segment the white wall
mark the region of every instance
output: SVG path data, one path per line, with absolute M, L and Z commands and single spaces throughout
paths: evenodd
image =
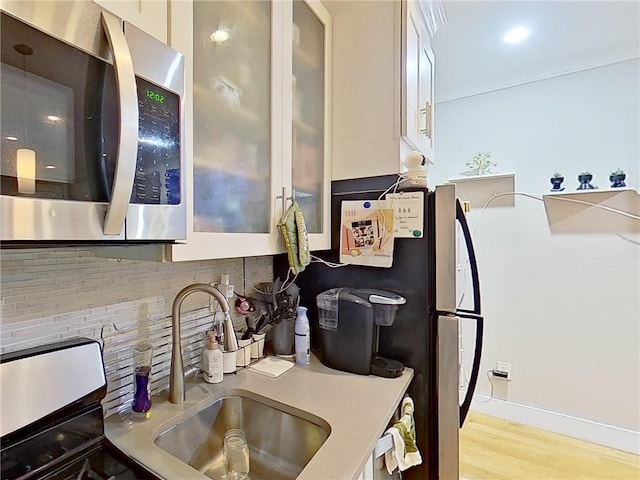
M 487 208 L 474 234 L 479 264 L 486 326 L 483 359 L 474 408 L 640 453 L 640 236 L 608 234 L 550 234 L 542 202 L 516 196 L 515 207 Z M 516 172 L 516 191 L 540 195 L 550 189 L 549 178 L 555 170 L 565 173 L 567 190 L 575 189 L 579 171 L 592 170 L 595 186 L 608 187 L 608 173 L 619 167 L 627 172 L 627 185 L 640 187 L 640 60 L 630 61 L 442 103 L 436 105 L 436 164 L 429 170 L 432 185 L 458 176 L 475 152 L 492 152 L 499 165 L 496 172 Z M 484 404 L 491 391 L 486 373 L 498 360 L 513 363 L 512 382 L 495 381 L 494 399 Z M 467 216 L 473 228 L 479 218 L 478 207 Z M 467 350 L 472 332 L 468 329 L 463 340 Z

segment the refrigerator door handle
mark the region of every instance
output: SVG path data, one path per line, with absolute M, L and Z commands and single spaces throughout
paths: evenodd
M 477 383 L 479 372 L 482 351 L 484 320 L 481 315 L 481 304 L 479 279 L 476 255 L 465 213 L 460 202 L 456 199 L 456 219 L 459 223 L 462 231 L 466 246 L 469 260 L 473 290 L 473 309 L 458 309 L 456 314 L 460 317 L 475 320 L 476 324 L 475 351 L 469 384 L 463 401 L 460 407 L 460 428 L 462 428 L 470 407 Z
M 460 428 L 462 428 L 470 407 L 477 383 L 479 372 L 483 340 L 484 320 L 482 316 L 467 314 L 460 310 L 458 310 L 457 315 L 462 318 L 471 319 L 476 321 L 475 351 L 469 384 L 463 401 L 460 407 L 460 412 L 459 416 Z
M 445 312 L 445 314 L 453 314 L 457 306 L 456 295 L 456 278 L 457 274 L 456 263 L 456 214 L 457 201 L 455 184 L 445 184 L 436 186 L 435 192 L 434 223 L 435 236 L 434 240 L 435 250 L 435 277 L 436 293 L 435 304 L 437 312 Z
M 436 478 L 443 480 L 453 480 L 459 478 L 459 426 L 460 422 L 459 389 L 459 318 L 453 314 L 439 314 L 437 319 L 436 362 L 437 419 L 438 474 Z
M 469 259 L 472 280 L 473 290 L 473 310 L 458 310 L 464 312 L 473 313 L 477 315 L 481 315 L 480 289 L 477 262 L 474 248 L 470 232 L 464 211 L 460 202 L 456 199 L 456 219 L 460 224 L 464 237 Z

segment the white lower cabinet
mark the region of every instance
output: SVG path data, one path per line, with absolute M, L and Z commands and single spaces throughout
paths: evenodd
M 373 465 L 374 459 L 373 454 L 368 458 L 363 471 L 358 478 L 358 480 L 373 480 L 374 477 L 373 472 Z
M 383 435 L 378 441 L 376 447 L 369 458 L 368 458 L 364 468 L 358 479 L 359 480 L 397 480 L 401 478 L 397 470 L 393 474 L 389 474 L 386 468 L 384 460 L 384 455 L 392 446 L 392 442 L 391 437 L 387 435 Z

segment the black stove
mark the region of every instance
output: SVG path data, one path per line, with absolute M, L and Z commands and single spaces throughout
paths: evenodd
M 100 402 L 106 391 L 106 381 L 102 370 L 103 377 L 96 382 L 87 382 L 89 393 L 68 402 L 69 396 L 60 398 L 52 392 L 48 397 L 43 391 L 39 397 L 33 398 L 38 392 L 38 385 L 24 389 L 21 384 L 35 380 L 30 374 L 32 366 L 42 374 L 43 365 L 59 364 L 71 369 L 68 376 L 69 385 L 59 384 L 59 388 L 73 392 L 77 390 L 77 372 L 73 372 L 74 365 L 80 358 L 74 348 L 81 347 L 89 351 L 89 355 L 96 356 L 100 351 L 92 340 L 84 339 L 73 340 L 0 357 L 0 387 L 3 391 L 3 400 L 1 424 L 18 425 L 14 431 L 5 431 L 4 425 L 0 442 L 0 466 L 1 480 L 25 480 L 29 479 L 56 480 L 122 480 L 159 479 L 117 448 L 105 437 L 103 411 Z M 44 411 L 54 410 L 41 417 L 33 419 L 37 414 L 29 415 L 29 409 L 42 411 L 42 403 L 53 405 Z M 20 399 L 20 394 L 4 395 L 7 391 L 24 390 L 25 397 Z M 12 402 L 12 407 L 6 407 L 6 402 Z M 37 358 L 38 354 L 50 356 Z M 17 416 L 19 421 L 11 421 Z M 58 407 L 61 402 L 66 405 Z M 99 361 L 102 366 L 101 354 Z

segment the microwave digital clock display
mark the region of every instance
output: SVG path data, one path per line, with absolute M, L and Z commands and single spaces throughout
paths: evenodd
M 139 100 L 139 122 L 137 162 L 133 189 L 130 203 L 140 204 L 179 205 L 181 200 L 180 183 L 180 95 L 152 83 L 140 77 L 136 77 L 136 81 Z
M 163 94 L 153 90 L 147 88 L 146 93 L 147 98 L 148 98 L 157 102 L 161 104 L 164 104 L 165 100 L 165 96 Z

